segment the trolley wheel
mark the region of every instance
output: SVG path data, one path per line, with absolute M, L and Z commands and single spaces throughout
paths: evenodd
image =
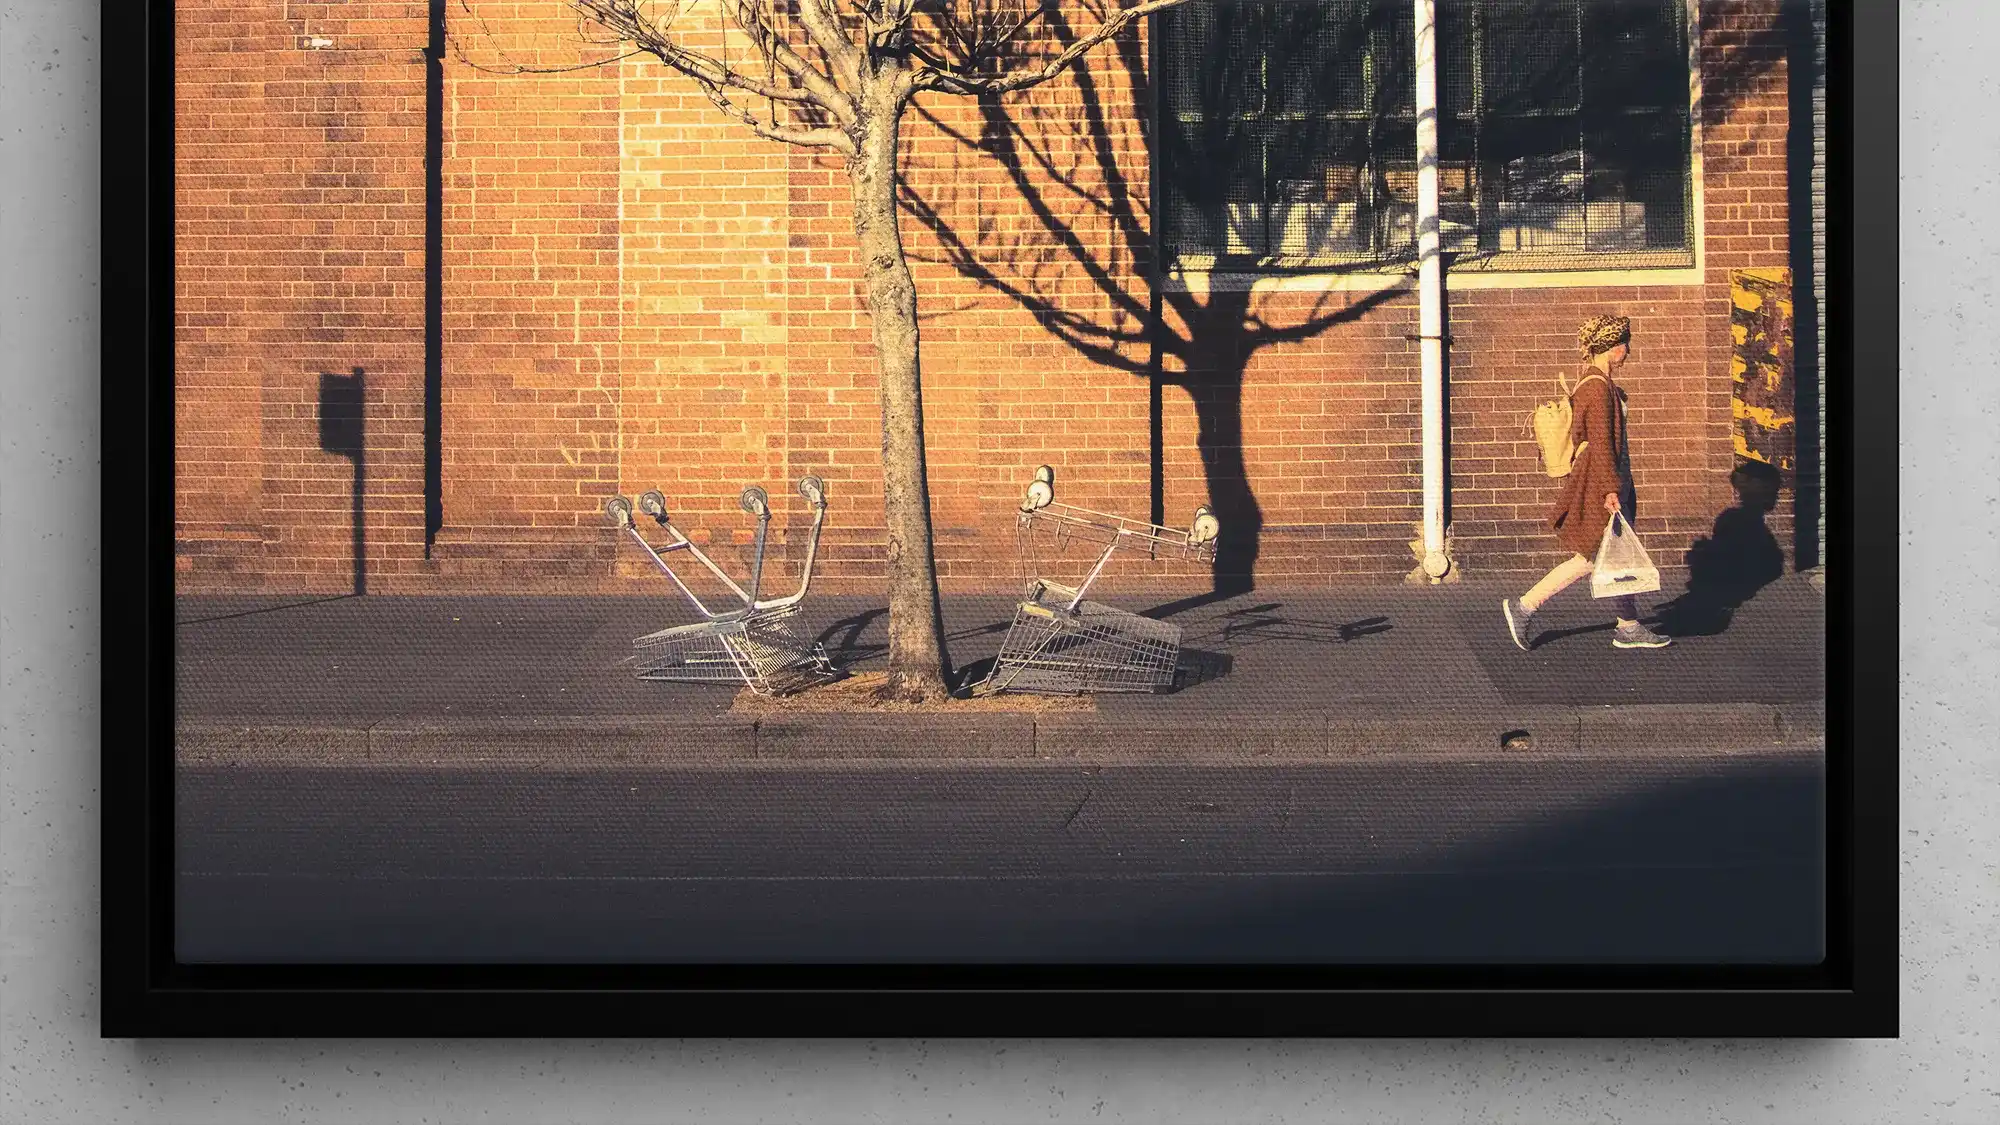
M 801 478 L 797 487 L 799 494 L 817 507 L 824 507 L 826 501 L 825 494 L 825 486 L 823 480 L 815 475 L 808 475 Z
M 666 514 L 664 495 L 660 490 L 654 489 L 643 493 L 638 499 L 638 507 L 640 512 L 655 519 L 664 519 Z
M 632 503 L 623 496 L 614 496 L 606 501 L 603 509 L 607 518 L 612 525 L 621 530 L 632 525 Z
M 1219 533 L 1219 520 L 1205 504 L 1195 510 L 1191 526 L 1191 540 L 1198 545 L 1217 539 Z
M 1037 467 L 1033 475 L 1033 480 L 1049 484 L 1053 484 L 1053 470 L 1050 465 L 1044 464 Z
M 1021 505 L 1022 512 L 1031 512 L 1046 507 L 1053 500 L 1053 491 L 1050 483 L 1038 478 L 1028 486 Z
M 762 487 L 754 485 L 744 488 L 739 497 L 739 505 L 744 512 L 761 517 L 768 515 L 769 511 L 768 493 Z

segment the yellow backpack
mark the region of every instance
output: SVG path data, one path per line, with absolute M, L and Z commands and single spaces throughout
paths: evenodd
M 1594 371 L 1571 388 L 1559 373 L 1556 380 L 1563 393 L 1561 397 L 1539 405 L 1533 412 L 1531 429 L 1541 452 L 1545 473 L 1552 478 L 1567 477 L 1588 442 L 1572 445 L 1571 438 L 1573 415 L 1571 400 L 1577 389 L 1592 379 L 1603 379 L 1603 374 Z

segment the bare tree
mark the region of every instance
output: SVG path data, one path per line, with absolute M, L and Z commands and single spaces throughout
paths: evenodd
M 947 688 L 923 436 L 916 294 L 898 225 L 898 144 L 901 119 L 916 95 L 928 92 L 988 99 L 1049 82 L 1098 45 L 1119 36 L 1139 19 L 1187 0 L 1107 0 L 1079 5 L 1095 11 L 1095 25 L 1082 34 L 1052 34 L 1043 18 L 1052 0 L 714 0 L 736 32 L 724 41 L 748 40 L 748 60 L 698 49 L 682 18 L 700 0 L 563 0 L 577 14 L 585 40 L 617 52 L 586 67 L 645 53 L 694 82 L 718 108 L 761 138 L 842 153 L 851 184 L 852 216 L 878 367 L 890 612 L 889 697 L 908 700 L 942 699 Z M 513 73 L 564 68 L 519 67 Z

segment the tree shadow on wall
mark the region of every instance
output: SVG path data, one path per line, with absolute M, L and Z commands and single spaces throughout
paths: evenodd
M 1117 39 L 1109 55 L 1117 83 L 1101 83 L 1091 64 L 1077 66 L 1058 106 L 1045 100 L 984 98 L 976 102 L 977 130 L 961 129 L 920 103 L 914 109 L 943 137 L 992 161 L 1016 196 L 991 209 L 972 196 L 986 168 L 902 188 L 903 211 L 935 236 L 938 251 L 911 257 L 943 265 L 1028 310 L 1048 333 L 1094 363 L 1146 380 L 1150 394 L 1151 520 L 1164 524 L 1163 393 L 1177 387 L 1193 406 L 1209 504 L 1222 522 L 1211 592 L 1181 609 L 1251 590 L 1265 519 L 1244 459 L 1244 373 L 1261 350 L 1301 342 L 1363 317 L 1411 287 L 1409 273 L 1383 267 L 1414 265 L 1413 248 L 1377 234 L 1374 252 L 1348 255 L 1342 270 L 1372 275 L 1377 284 L 1353 293 L 1321 292 L 1295 315 L 1275 318 L 1245 291 L 1163 286 L 1159 207 L 1126 171 L 1159 168 L 1163 149 L 1196 172 L 1154 185 L 1153 192 L 1178 194 L 1177 214 L 1200 216 L 1225 243 L 1242 195 L 1242 178 L 1229 170 L 1231 154 L 1289 161 L 1304 175 L 1330 174 L 1357 151 L 1358 136 L 1401 126 L 1389 120 L 1411 77 L 1405 65 L 1376 69 L 1378 111 L 1370 121 L 1299 116 L 1278 146 L 1227 107 L 1259 83 L 1265 56 L 1241 49 L 1258 5 L 1214 5 L 1187 65 L 1163 62 L 1183 112 L 1167 112 L 1136 33 Z M 1786 53 L 1783 27 L 1747 32 L 1738 45 L 1704 62 L 1703 120 L 1718 123 Z M 1283 70 L 1285 83 L 1332 86 L 1362 82 L 1345 44 L 1326 50 L 1324 38 L 1271 36 L 1269 66 Z M 1518 97 L 1557 96 L 1574 80 L 1574 58 L 1551 56 L 1544 69 L 1522 76 Z M 1044 10 L 1046 31 L 1064 42 L 1076 38 L 1059 7 Z M 1360 180 L 1383 199 L 1392 174 L 1376 161 Z M 1614 66 L 1598 95 L 1616 101 L 1625 81 Z M 1373 15 L 1357 36 L 1386 34 Z M 1134 154 L 1127 139 L 1135 128 L 1144 150 Z M 1381 5 L 1387 19 L 1406 8 Z
M 916 109 L 939 133 L 969 150 L 992 156 L 1031 221 L 1005 229 L 977 205 L 976 229 L 966 229 L 954 216 L 968 212 L 963 176 L 921 191 L 904 182 L 903 209 L 935 236 L 941 255 L 911 257 L 943 264 L 1031 312 L 1045 330 L 1089 360 L 1147 381 L 1150 393 L 1151 521 L 1168 523 L 1164 507 L 1163 391 L 1178 387 L 1194 408 L 1208 504 L 1221 522 L 1210 593 L 1195 604 L 1251 590 L 1265 519 L 1244 459 L 1244 373 L 1258 352 L 1274 346 L 1299 342 L 1361 317 L 1408 288 L 1397 275 L 1382 276 L 1379 288 L 1359 295 L 1323 291 L 1296 317 L 1275 320 L 1252 308 L 1252 293 L 1238 290 L 1189 291 L 1158 285 L 1152 202 L 1127 179 L 1119 127 L 1136 126 L 1148 154 L 1156 148 L 1145 52 L 1135 35 L 1118 39 L 1113 54 L 1130 87 L 1131 103 L 1110 109 L 1089 67 L 1076 68 L 1074 111 L 986 97 L 977 101 L 978 133 L 962 132 L 920 104 Z M 1206 125 L 1174 126 L 1209 131 L 1202 140 L 1211 150 L 1241 143 L 1244 124 L 1217 113 Z M 1207 96 L 1219 100 L 1244 76 L 1226 65 L 1206 72 Z M 1220 212 L 1229 184 L 1219 177 L 1192 186 L 1200 205 Z M 1051 7 L 1044 16 L 1060 40 L 1075 38 L 1061 10 Z

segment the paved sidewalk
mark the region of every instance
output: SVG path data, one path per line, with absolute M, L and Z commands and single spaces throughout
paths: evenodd
M 802 715 L 757 720 L 729 713 L 731 688 L 638 682 L 624 665 L 633 636 L 690 619 L 684 605 L 665 598 L 460 597 L 182 598 L 177 601 L 176 704 L 183 761 L 291 754 L 302 760 L 417 761 L 474 754 L 512 761 L 669 753 L 682 757 L 907 757 L 1176 759 L 1367 752 L 1495 751 L 1509 730 L 1532 731 L 1534 752 L 1609 751 L 1635 746 L 1710 751 L 1816 745 L 1823 736 L 1824 597 L 1794 574 L 1769 585 L 1732 612 L 1707 608 L 1666 617 L 1679 642 L 1662 651 L 1612 650 L 1605 608 L 1579 590 L 1562 595 L 1537 617 L 1538 646 L 1523 654 L 1508 641 L 1497 604 L 1513 587 L 1480 582 L 1422 589 L 1400 586 L 1256 591 L 1224 599 L 1105 599 L 1182 625 L 1190 683 L 1169 696 L 1099 696 L 1096 711 L 1029 715 L 884 716 Z M 885 610 L 871 598 L 830 595 L 807 601 L 810 625 L 838 662 L 864 671 L 883 661 Z M 1012 614 L 1009 596 L 948 597 L 945 608 L 952 659 L 963 669 L 992 659 Z

